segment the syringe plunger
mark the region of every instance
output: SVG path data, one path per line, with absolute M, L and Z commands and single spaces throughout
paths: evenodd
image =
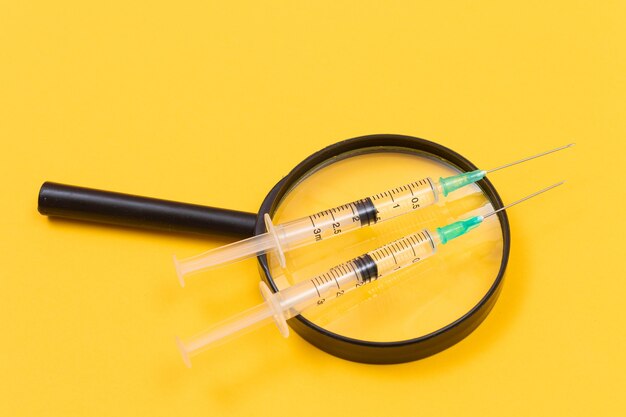
M 243 334 L 274 321 L 282 335 L 286 338 L 289 334 L 289 328 L 285 321 L 293 316 L 289 314 L 289 309 L 285 309 L 280 302 L 279 293 L 272 293 L 267 284 L 261 281 L 259 286 L 262 295 L 265 301 L 260 304 L 232 317 L 197 335 L 185 341 L 183 341 L 178 338 L 176 340 L 184 362 L 189 367 L 191 367 L 191 357 L 232 338 Z
M 207 251 L 191 257 L 180 260 L 174 256 L 174 263 L 181 286 L 185 287 L 185 276 L 191 273 L 208 270 L 219 265 L 224 265 L 235 262 L 245 257 L 252 256 L 258 253 L 264 253 L 275 246 L 274 239 L 266 233 L 264 234 L 255 236 Z

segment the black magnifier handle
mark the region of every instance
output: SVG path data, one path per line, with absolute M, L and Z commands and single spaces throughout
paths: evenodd
M 45 182 L 41 187 L 38 200 L 38 211 L 44 215 L 111 224 L 179 232 L 188 232 L 202 234 L 220 234 L 241 237 L 248 237 L 253 235 L 257 214 L 251 213 L 132 195 L 49 182 Z

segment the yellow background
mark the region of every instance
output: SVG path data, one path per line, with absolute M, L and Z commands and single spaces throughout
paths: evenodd
M 0 175 L 2 179 L 0 315 L 0 416 L 344 415 L 624 415 L 625 359 L 624 199 L 626 64 L 626 3 L 617 1 L 433 2 L 173 2 L 168 5 L 145 2 L 49 2 L 3 1 L 0 7 Z M 369 133 L 401 133 L 427 138 L 451 147 L 485 168 L 573 140 L 578 147 L 524 167 L 499 174 L 492 179 L 506 201 L 563 178 L 567 185 L 510 213 L 513 243 L 504 290 L 490 317 L 471 335 L 453 348 L 425 360 L 402 365 L 378 366 L 351 363 L 323 353 L 296 336 L 283 341 L 275 329 L 265 329 L 185 369 L 172 340 L 173 334 L 190 335 L 218 318 L 258 302 L 256 266 L 249 261 L 223 270 L 220 281 L 208 279 L 188 291 L 180 290 L 172 269 L 171 253 L 193 253 L 228 241 L 161 234 L 47 219 L 36 212 L 38 186 L 46 180 L 251 211 L 255 211 L 268 189 L 305 156 L 335 141 Z

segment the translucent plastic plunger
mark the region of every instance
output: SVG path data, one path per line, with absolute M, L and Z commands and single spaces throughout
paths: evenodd
M 325 273 L 282 290 L 273 294 L 264 282 L 261 282 L 260 287 L 264 302 L 186 341 L 177 340 L 185 365 L 191 366 L 190 357 L 205 350 L 230 337 L 241 334 L 253 328 L 273 321 L 286 338 L 290 332 L 286 320 L 299 314 L 309 307 L 322 304 L 345 293 L 408 265 L 430 256 L 435 252 L 436 242 L 428 231 L 422 231 L 405 237 L 333 268 Z
M 176 270 L 181 286 L 185 286 L 184 277 L 189 274 L 207 270 L 219 265 L 224 265 L 235 262 L 243 258 L 265 253 L 269 250 L 276 247 L 275 237 L 267 233 L 265 233 L 211 250 L 185 259 L 179 260 L 174 256 L 174 262 Z
M 196 336 L 185 343 L 177 338 L 177 343 L 182 355 L 183 360 L 188 367 L 191 367 L 190 357 L 195 355 L 218 343 L 222 343 L 228 340 L 231 336 L 240 335 L 255 328 L 269 323 L 274 320 L 282 334 L 287 337 L 289 333 L 289 329 L 285 321 L 287 317 L 283 315 L 278 304 L 277 306 L 275 297 L 264 282 L 260 282 L 260 290 L 266 301 L 229 319 L 220 323 L 211 329 Z

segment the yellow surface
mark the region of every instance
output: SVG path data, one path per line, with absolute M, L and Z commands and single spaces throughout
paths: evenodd
M 1 294 L 0 416 L 58 416 L 443 415 L 624 415 L 625 353 L 624 187 L 625 145 L 626 5 L 622 2 L 381 2 L 377 4 L 324 2 L 213 2 L 157 4 L 150 2 L 4 2 L 0 6 L 0 137 L 2 141 Z M 275 329 L 267 328 L 198 359 L 191 371 L 182 366 L 172 335 L 190 335 L 219 318 L 259 302 L 255 263 L 240 263 L 181 291 L 172 270 L 171 253 L 192 254 L 227 240 L 193 238 L 45 219 L 36 212 L 36 196 L 42 181 L 47 180 L 252 211 L 256 210 L 267 190 L 306 155 L 343 138 L 382 132 L 403 133 L 439 141 L 485 168 L 574 140 L 575 149 L 492 177 L 507 201 L 564 177 L 567 186 L 510 213 L 514 245 L 503 292 L 491 315 L 471 336 L 447 351 L 415 363 L 390 366 L 359 365 L 326 355 L 296 336 L 283 340 Z

